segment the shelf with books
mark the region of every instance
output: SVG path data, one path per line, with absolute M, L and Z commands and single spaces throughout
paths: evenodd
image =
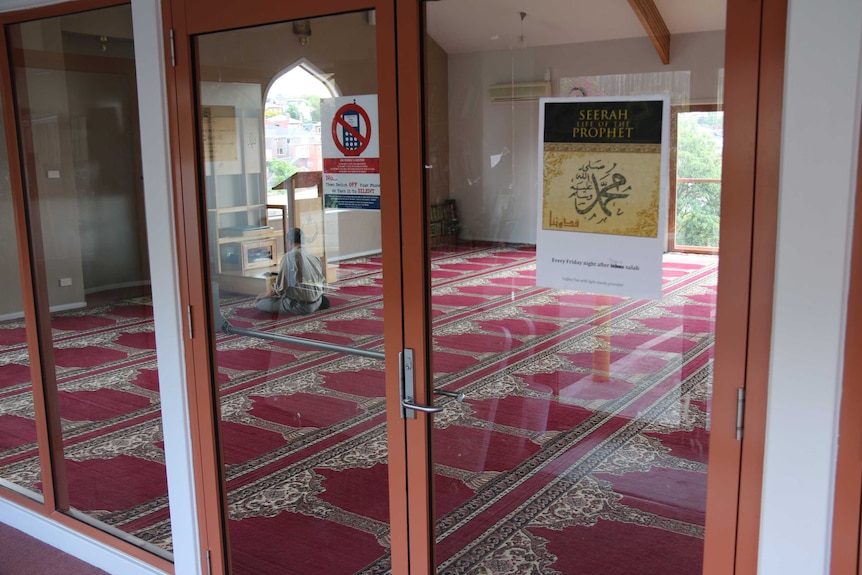
M 455 200 L 450 199 L 438 204 L 431 205 L 429 214 L 431 246 L 450 243 L 457 244 L 460 231 L 460 221 Z

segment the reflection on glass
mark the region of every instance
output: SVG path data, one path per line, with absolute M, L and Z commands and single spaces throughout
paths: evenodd
M 0 485 L 23 493 L 41 501 L 40 482 L 34 403 L 27 345 L 27 334 L 23 311 L 16 229 L 10 183 L 7 151 L 5 138 L 0 138 L 0 239 L 0 261 L 6 281 L 0 282 Z M 0 131 L 3 131 L 3 120 L 0 116 Z
M 37 261 L 43 260 L 45 285 L 38 286 L 40 307 L 50 308 L 54 365 L 48 365 L 45 380 L 48 401 L 58 403 L 62 429 L 63 460 L 55 465 L 65 469 L 66 482 L 57 484 L 58 501 L 68 494 L 69 508 L 61 510 L 168 558 L 171 543 L 163 446 L 140 157 L 131 10 L 128 5 L 14 25 L 9 29 L 23 158 Z
M 221 417 L 220 442 L 224 471 L 232 574 L 330 574 L 389 568 L 388 478 L 383 363 L 375 357 L 356 356 L 350 348 L 383 353 L 383 305 L 379 189 L 374 193 L 374 157 L 368 129 L 376 104 L 376 29 L 365 12 L 203 35 L 196 38 L 202 195 L 205 199 L 211 280 L 217 287 L 217 306 L 229 324 L 214 335 L 213 350 Z M 339 347 L 340 351 L 315 347 L 315 342 Z M 312 347 L 284 338 L 301 338 Z
M 544 166 L 540 158 L 539 97 L 620 97 L 668 94 L 673 105 L 715 101 L 718 62 L 708 61 L 683 71 L 665 72 L 646 38 L 577 45 L 551 41 L 561 22 L 530 15 L 513 43 L 513 30 L 455 38 L 452 23 L 463 19 L 454 3 L 428 3 L 425 50 L 426 152 L 428 208 L 432 286 L 434 388 L 464 394 L 465 398 L 439 396 L 435 402 L 447 408 L 435 416 L 434 443 L 438 573 L 668 573 L 700 573 L 702 563 L 718 256 L 655 252 L 662 259 L 661 299 L 648 300 L 590 291 L 569 291 L 536 285 L 537 228 Z M 705 55 L 723 44 L 723 32 L 691 33 L 689 40 Z M 559 232 L 574 261 L 596 234 Z M 692 162 L 715 160 L 696 156 Z

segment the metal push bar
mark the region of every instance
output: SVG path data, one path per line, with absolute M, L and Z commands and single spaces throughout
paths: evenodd
M 213 296 L 212 304 L 214 328 L 216 332 L 224 332 L 225 334 L 247 336 L 265 340 L 302 346 L 316 349 L 366 357 L 382 361 L 386 358 L 384 353 L 358 348 L 333 344 L 292 336 L 288 336 L 235 327 L 221 313 L 219 302 L 219 291 L 218 284 L 213 282 L 212 286 Z

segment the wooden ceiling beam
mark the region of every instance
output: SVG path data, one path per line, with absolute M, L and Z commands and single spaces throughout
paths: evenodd
M 659 55 L 663 64 L 669 64 L 670 60 L 670 33 L 660 13 L 653 0 L 629 0 L 629 3 L 646 31 Z

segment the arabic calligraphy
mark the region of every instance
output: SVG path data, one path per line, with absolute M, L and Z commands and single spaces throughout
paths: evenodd
M 574 198 L 575 209 L 578 214 L 586 216 L 588 221 L 596 220 L 597 224 L 605 223 L 610 218 L 623 215 L 625 204 L 620 201 L 628 198 L 632 190 L 625 176 L 617 170 L 616 161 L 608 168 L 605 162 L 601 160 L 590 160 L 579 168 L 571 182 L 569 198 Z
M 633 146 L 551 143 L 545 145 L 543 156 L 543 183 L 542 228 L 547 230 L 643 237 L 658 237 L 660 186 L 660 147 L 651 145 Z

